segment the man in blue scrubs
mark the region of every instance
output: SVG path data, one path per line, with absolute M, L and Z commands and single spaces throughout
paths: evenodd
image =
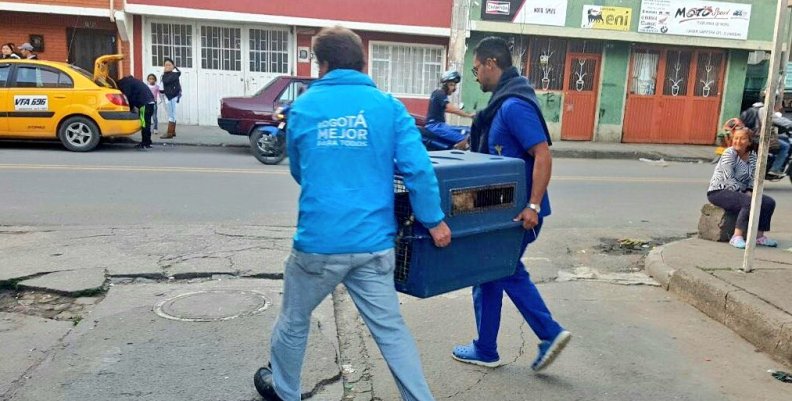
M 533 89 L 525 78 L 512 65 L 512 58 L 507 42 L 500 38 L 491 37 L 483 39 L 476 47 L 473 72 L 484 92 L 494 92 L 487 108 L 478 113 L 474 121 L 471 135 L 473 151 L 523 159 L 526 167 L 527 186 L 530 190 L 528 203 L 524 209 L 514 220 L 522 222 L 525 232 L 522 244 L 523 250 L 539 236 L 544 220 L 551 212 L 547 189 L 551 175 L 552 159 L 549 147 L 551 143 L 548 131 Z M 497 336 L 500 324 L 503 293 L 507 294 L 540 340 L 538 354 L 532 364 L 532 369 L 538 371 L 548 367 L 571 339 L 571 334 L 555 321 L 522 263 L 518 259 L 515 263 L 515 272 L 512 276 L 473 287 L 473 297 L 478 336 L 471 344 L 455 347 L 452 354 L 454 359 L 464 362 L 493 368 L 501 364 L 497 348 Z

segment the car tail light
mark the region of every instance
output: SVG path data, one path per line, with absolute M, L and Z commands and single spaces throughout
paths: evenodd
M 128 106 L 128 103 L 126 97 L 122 94 L 106 94 L 107 99 L 112 103 L 119 106 Z

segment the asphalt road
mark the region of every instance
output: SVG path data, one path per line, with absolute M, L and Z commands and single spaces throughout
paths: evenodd
M 289 175 L 287 164 L 268 166 L 259 163 L 242 148 L 160 146 L 149 152 L 139 152 L 126 145 L 104 146 L 92 153 L 65 152 L 57 144 L 0 143 L 0 225 L 79 225 L 102 226 L 209 224 L 294 225 L 299 188 Z M 535 257 L 553 257 L 553 266 L 570 267 L 583 264 L 614 271 L 626 271 L 640 265 L 640 254 L 611 251 L 617 239 L 630 239 L 660 243 L 695 232 L 700 208 L 706 201 L 705 193 L 713 168 L 710 164 L 674 163 L 664 167 L 628 160 L 556 159 L 550 190 L 553 215 L 547 219 L 541 241 L 534 246 Z M 767 192 L 778 200 L 777 216 L 789 216 L 792 212 L 792 182 L 785 180 L 767 185 Z M 792 232 L 790 219 L 777 218 L 774 222 L 776 228 Z M 604 259 L 593 251 L 608 251 L 613 258 Z
M 403 311 L 422 351 L 425 369 L 437 399 L 515 401 L 529 399 L 554 400 L 781 400 L 789 394 L 788 386 L 772 379 L 764 370 L 780 367 L 730 331 L 657 287 L 640 271 L 646 248 L 625 251 L 616 244 L 621 238 L 647 242 L 647 246 L 694 233 L 712 165 L 675 163 L 662 167 L 634 161 L 556 159 L 550 192 L 554 210 L 538 242 L 526 253 L 528 266 L 556 317 L 576 335 L 572 344 L 556 365 L 540 376 L 529 373 L 536 340 L 509 302 L 505 302 L 501 354 L 510 364 L 497 370 L 474 368 L 452 361 L 448 354 L 453 345 L 469 341 L 475 333 L 468 290 L 464 290 L 425 301 L 404 296 Z M 213 225 L 293 225 L 299 188 L 289 176 L 287 166 L 264 166 L 240 148 L 163 147 L 140 153 L 125 145 L 107 146 L 88 154 L 66 153 L 56 145 L 0 143 L 0 225 L 119 227 Z M 768 184 L 767 192 L 778 200 L 775 228 L 789 232 L 792 226 L 786 217 L 792 212 L 792 184 L 786 181 Z M 375 395 L 382 400 L 398 399 L 387 369 L 369 340 Z M 580 270 L 600 272 L 598 282 L 579 276 Z M 38 388 L 34 379 L 27 386 Z

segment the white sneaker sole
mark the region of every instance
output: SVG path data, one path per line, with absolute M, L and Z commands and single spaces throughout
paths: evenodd
M 570 341 L 572 336 L 570 332 L 566 331 L 562 331 L 556 338 L 550 348 L 545 355 L 545 356 L 536 367 L 532 367 L 533 370 L 537 372 L 542 370 L 546 368 L 554 362 L 557 357 Z
M 491 368 L 495 368 L 500 366 L 502 361 L 498 360 L 493 362 L 485 362 L 476 360 L 472 360 L 460 358 L 455 355 L 452 352 L 452 358 L 458 361 L 465 363 L 481 366 Z

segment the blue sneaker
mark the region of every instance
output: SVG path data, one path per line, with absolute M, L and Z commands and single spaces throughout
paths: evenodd
M 777 247 L 778 245 L 777 241 L 771 239 L 765 236 L 764 236 L 757 238 L 756 243 L 756 244 L 760 246 L 773 247 Z
M 485 358 L 480 355 L 473 343 L 455 347 L 452 353 L 452 357 L 456 360 L 462 362 L 492 368 L 500 366 L 500 359 L 497 355 L 493 358 Z
M 746 243 L 745 239 L 741 236 L 737 236 L 735 235 L 730 239 L 729 243 L 736 248 L 741 249 L 745 249 L 747 244 Z
M 532 370 L 539 371 L 549 366 L 556 358 L 569 342 L 571 339 L 571 333 L 565 330 L 560 333 L 551 341 L 543 341 L 538 345 L 539 350 L 538 354 L 531 366 Z

